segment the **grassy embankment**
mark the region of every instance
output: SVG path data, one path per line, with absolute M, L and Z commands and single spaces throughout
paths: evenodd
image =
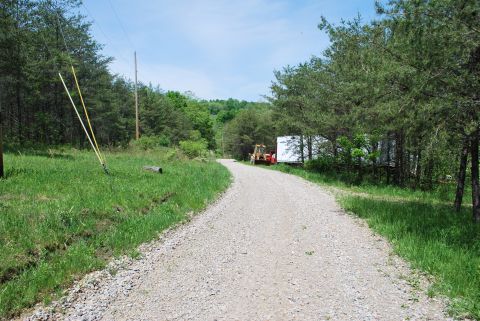
M 93 152 L 69 151 L 65 152 L 22 154 L 5 154 L 6 178 L 0 181 L 0 319 L 14 315 L 22 309 L 42 300 L 49 301 L 73 281 L 86 273 L 103 267 L 112 256 L 123 254 L 135 255 L 136 246 L 156 237 L 160 231 L 186 218 L 188 212 L 201 210 L 227 187 L 230 181 L 230 175 L 224 167 L 213 161 L 209 162 L 178 160 L 172 150 L 132 153 L 111 153 L 106 155 L 111 173 L 110 177 L 105 175 L 94 158 Z M 142 165 L 158 165 L 164 168 L 164 175 L 142 171 Z
M 467 316 L 480 320 L 480 226 L 473 224 L 471 219 L 470 194 L 465 196 L 465 205 L 461 212 L 457 213 L 453 210 L 454 184 L 444 186 L 432 192 L 416 191 L 389 186 L 377 186 L 369 185 L 351 186 L 332 176 L 307 171 L 303 169 L 280 165 L 271 168 L 296 175 L 329 188 L 335 193 L 342 207 L 348 211 L 364 219 L 374 231 L 386 237 L 392 244 L 395 252 L 409 261 L 413 267 L 432 276 L 434 280 L 432 287 L 428 291 L 428 295 L 442 294 L 451 298 L 451 314 L 458 316 Z

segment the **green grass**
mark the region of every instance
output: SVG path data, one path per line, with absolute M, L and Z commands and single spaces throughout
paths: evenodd
M 301 167 L 292 167 L 284 164 L 280 164 L 275 166 L 266 167 L 295 175 L 331 189 L 332 191 L 347 192 L 351 194 L 367 194 L 379 198 L 388 198 L 394 200 L 428 201 L 436 203 L 453 203 L 454 194 L 456 186 L 454 182 L 447 184 L 442 184 L 432 191 L 413 190 L 396 186 L 381 184 L 374 184 L 367 182 L 357 185 L 347 183 L 341 179 L 341 175 L 327 174 L 310 171 L 308 171 Z M 468 185 L 464 197 L 464 204 L 467 205 L 471 202 L 471 195 Z
M 156 237 L 160 231 L 185 219 L 188 212 L 201 210 L 230 184 L 230 173 L 219 163 L 178 160 L 171 150 L 136 153 L 119 152 L 106 154 L 111 173 L 110 177 L 103 173 L 91 152 L 70 150 L 66 152 L 27 154 L 5 154 L 6 178 L 0 181 L 0 318 L 9 317 L 41 300 L 47 301 L 59 293 L 74 280 L 93 270 L 102 268 L 114 256 L 122 254 L 134 254 L 136 246 Z M 142 171 L 142 165 L 158 165 L 164 168 L 164 175 Z
M 454 316 L 480 319 L 480 225 L 472 224 L 471 207 L 466 205 L 459 214 L 453 210 L 454 187 L 443 187 L 431 192 L 414 191 L 390 186 L 378 186 L 370 185 L 350 186 L 331 176 L 281 165 L 270 168 L 293 174 L 333 189 L 338 197 L 339 202 L 344 209 L 364 219 L 374 231 L 386 237 L 392 244 L 395 252 L 410 262 L 413 267 L 427 273 L 433 277 L 433 286 L 428 291 L 428 295 L 441 294 L 450 297 L 450 311 Z

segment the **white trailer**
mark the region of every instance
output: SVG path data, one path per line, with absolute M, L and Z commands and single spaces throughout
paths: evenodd
M 301 136 L 282 136 L 277 138 L 277 163 L 302 163 L 302 155 L 301 150 L 302 144 L 303 146 L 303 150 L 304 160 L 308 159 L 308 141 L 306 137 L 303 137 L 303 143 L 301 141 Z M 312 158 L 317 158 L 323 147 L 328 141 L 327 139 L 321 136 L 311 136 Z
M 281 137 L 277 137 L 277 163 L 302 163 L 300 148 L 300 136 L 283 136 Z

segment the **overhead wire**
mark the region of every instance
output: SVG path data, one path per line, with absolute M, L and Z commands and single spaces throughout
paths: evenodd
M 110 47 L 116 52 L 116 56 L 125 62 L 131 65 L 131 61 L 126 58 L 125 57 L 121 52 L 115 44 L 114 46 L 114 41 L 107 34 L 102 27 L 98 19 L 95 18 L 95 17 L 84 3 L 82 1 L 81 5 L 85 10 L 87 15 L 91 18 L 93 23 L 95 23 L 98 28 L 108 42 Z
M 127 41 L 129 42 L 132 49 L 135 49 L 135 46 L 131 40 L 124 26 L 115 9 L 115 8 L 112 3 L 111 0 L 108 0 L 108 1 L 117 20 L 126 37 Z
M 67 55 L 70 55 L 70 51 L 68 46 L 66 40 L 63 30 L 63 27 L 62 29 L 61 24 L 58 12 L 56 11 L 54 11 L 55 13 L 59 28 L 60 33 L 66 50 Z

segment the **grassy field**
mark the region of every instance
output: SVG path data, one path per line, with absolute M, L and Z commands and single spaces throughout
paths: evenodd
M 293 174 L 324 186 L 334 192 L 343 208 L 366 220 L 370 227 L 390 241 L 396 253 L 408 260 L 414 268 L 427 273 L 434 278 L 433 286 L 428 291 L 429 295 L 442 294 L 451 298 L 450 310 L 453 315 L 460 317 L 464 316 L 480 320 L 480 226 L 473 224 L 471 217 L 470 196 L 466 195 L 465 205 L 461 212 L 457 213 L 453 210 L 454 184 L 443 186 L 432 192 L 415 191 L 389 186 L 378 186 L 370 185 L 350 186 L 332 176 L 306 171 L 301 168 L 294 168 L 282 165 L 270 168 Z
M 178 160 L 174 151 L 170 150 L 130 153 L 122 152 L 106 154 L 111 173 L 110 177 L 104 174 L 91 152 L 67 150 L 41 153 L 10 153 L 5 154 L 6 178 L 0 181 L 0 319 L 14 315 L 22 309 L 42 300 L 47 301 L 59 293 L 74 280 L 93 270 L 102 268 L 113 256 L 121 254 L 134 254 L 137 246 L 156 237 L 160 231 L 186 218 L 187 213 L 201 210 L 230 184 L 230 175 L 224 167 L 213 161 L 209 162 Z M 161 165 L 165 171 L 163 175 L 141 170 L 143 165 Z

